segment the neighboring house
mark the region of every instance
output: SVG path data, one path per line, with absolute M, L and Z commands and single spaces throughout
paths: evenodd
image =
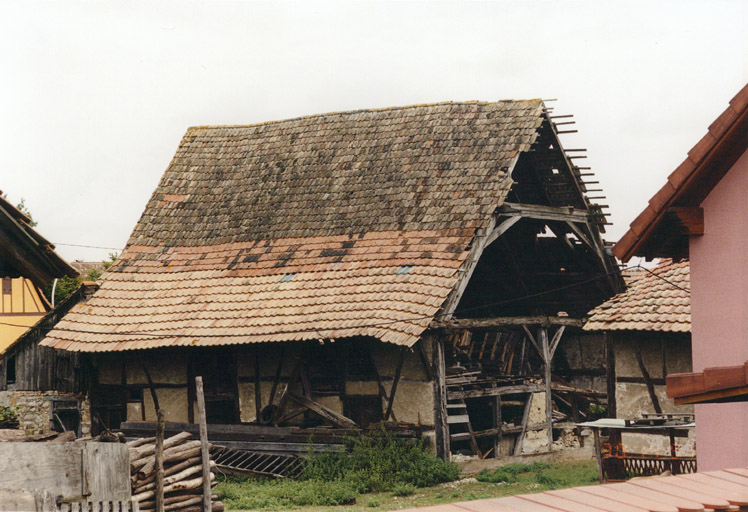
M 693 413 L 692 406 L 676 406 L 666 393 L 665 378 L 670 373 L 691 371 L 691 330 L 688 259 L 677 262 L 664 258 L 651 270 L 635 269 L 633 277 L 627 277 L 627 290 L 615 296 L 592 310 L 584 327 L 585 331 L 603 333 L 610 351 L 607 358 L 610 363 L 608 374 L 610 388 L 608 404 L 611 417 L 626 419 L 641 418 L 644 414 L 663 413 Z M 643 436 L 639 434 L 625 434 L 624 440 L 625 449 L 637 452 L 669 452 L 668 439 L 662 436 Z M 678 452 L 691 455 L 692 447 Z
M 621 289 L 621 278 L 599 235 L 605 220 L 600 207 L 589 202 L 580 172 L 559 143 L 557 129 L 541 100 L 438 104 L 326 114 L 249 126 L 196 127 L 188 130 L 118 260 L 102 277 L 100 289 L 87 302 L 75 306 L 43 341 L 44 346 L 85 354 L 93 365 L 91 402 L 94 415 L 110 428 L 155 418 L 151 387 L 169 422 L 195 423 L 195 375 L 204 376 L 209 424 L 243 424 L 244 439 L 272 435 L 266 425 L 310 425 L 323 421 L 338 427 L 369 426 L 383 421 L 394 430 L 403 425 L 434 432 L 437 452 L 448 458 L 450 450 L 465 449 L 483 454 L 523 453 L 523 442 L 534 435 L 536 448 L 551 449 L 550 363 L 566 329 L 580 333 L 583 314 Z
M 21 427 L 34 432 L 48 430 L 54 407 L 51 402 L 59 397 L 59 392 L 77 391 L 71 381 L 74 369 L 69 356 L 37 345 L 44 332 L 40 326 L 49 324 L 51 318 L 61 315 L 60 310 L 53 310 L 41 291 L 56 279 L 64 276 L 75 277 L 78 273 L 54 252 L 54 246 L 40 235 L 30 226 L 31 220 L 0 195 L 0 279 L 2 283 L 0 310 L 0 405 L 15 407 L 21 420 Z M 60 410 L 59 417 L 63 418 L 67 414 Z
M 691 273 L 691 302 L 693 369 L 699 373 L 707 367 L 741 364 L 748 359 L 748 302 L 746 294 L 748 287 L 748 209 L 744 208 L 748 190 L 748 85 L 732 99 L 728 108 L 712 123 L 707 134 L 691 149 L 686 160 L 670 175 L 666 184 L 649 202 L 649 206 L 632 223 L 629 230 L 614 248 L 615 255 L 627 262 L 632 256 L 689 258 Z M 700 405 L 695 406 L 698 467 L 700 471 L 748 465 L 748 404 L 727 404 L 722 406 Z

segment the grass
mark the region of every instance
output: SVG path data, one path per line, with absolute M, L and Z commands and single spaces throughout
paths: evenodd
M 269 511 L 296 510 L 303 512 L 349 512 L 384 511 L 478 499 L 482 499 L 545 491 L 559 488 L 595 484 L 597 480 L 595 461 L 574 461 L 557 463 L 511 464 L 494 471 L 483 471 L 473 478 L 439 484 L 427 487 L 419 487 L 405 482 L 392 487 L 388 491 L 370 492 L 359 492 L 344 479 L 330 482 L 321 482 L 317 480 L 245 480 L 236 478 L 220 478 L 216 490 L 230 511 Z M 332 499 L 339 504 L 313 504 L 320 496 L 325 500 Z

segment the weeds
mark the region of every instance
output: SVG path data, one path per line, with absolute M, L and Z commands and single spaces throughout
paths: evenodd
M 459 476 L 459 469 L 456 464 L 443 461 L 428 451 L 423 441 L 407 443 L 386 433 L 371 435 L 364 435 L 348 440 L 345 452 L 321 452 L 311 454 L 302 475 L 303 480 L 343 481 L 355 486 L 361 493 L 389 491 L 401 484 L 410 484 L 415 487 L 427 487 L 442 483 L 456 480 Z

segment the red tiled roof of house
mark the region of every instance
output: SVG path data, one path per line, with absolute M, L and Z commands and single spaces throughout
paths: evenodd
M 652 271 L 642 270 L 638 272 L 638 279 L 628 283 L 627 290 L 613 297 L 591 311 L 583 330 L 594 331 L 619 331 L 624 330 L 670 332 L 690 332 L 691 327 L 690 304 L 690 286 L 690 269 L 688 261 L 674 262 L 669 259 L 663 259 Z
M 626 482 L 572 488 L 490 499 L 486 499 L 402 510 L 398 512 L 607 512 L 701 512 L 719 510 L 741 510 L 748 505 L 748 469 L 737 468 L 691 474 L 631 479 Z
M 371 336 L 386 342 L 409 346 L 418 340 L 458 282 L 473 239 L 487 228 L 513 183 L 508 174 L 521 153 L 529 150 L 546 115 L 541 100 L 488 103 L 451 103 L 320 115 L 250 126 L 189 128 L 121 256 L 103 277 L 99 291 L 85 303 L 73 308 L 41 344 L 71 351 L 111 351 L 172 346 L 199 346 Z
M 689 151 L 686 160 L 670 174 L 666 183 L 649 201 L 648 205 L 630 225 L 629 229 L 613 248 L 614 255 L 625 262 L 635 255 L 653 257 L 646 253 L 645 246 L 654 235 L 657 227 L 671 207 L 684 206 L 697 206 L 719 181 L 748 145 L 748 83 L 730 102 L 726 110 L 709 126 L 707 134 Z M 655 254 L 655 256 L 671 255 L 673 254 Z

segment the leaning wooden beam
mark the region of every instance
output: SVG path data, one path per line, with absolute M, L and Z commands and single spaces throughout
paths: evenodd
M 282 346 L 279 358 L 271 391 L 269 399 L 269 404 L 273 405 L 275 396 L 280 380 L 285 353 L 285 346 Z
M 513 455 L 517 456 L 522 454 L 522 446 L 527 428 L 532 399 L 533 399 L 533 393 L 528 393 L 527 399 L 524 410 L 522 420 L 521 431 L 516 440 Z
M 528 316 L 526 317 L 504 317 L 460 319 L 442 320 L 436 320 L 431 323 L 430 328 L 435 329 L 453 330 L 468 329 L 497 328 L 512 326 L 535 325 L 547 327 L 551 326 L 582 327 L 584 323 L 584 319 L 560 316 Z
M 406 352 L 406 348 L 402 347 L 399 351 L 398 360 L 394 377 L 390 393 L 386 413 L 384 417 L 384 421 L 387 422 L 392 412 L 394 403 L 395 395 L 400 378 Z
M 537 205 L 513 203 L 504 203 L 499 209 L 499 214 L 503 216 L 516 216 L 541 220 L 552 221 L 586 223 L 589 218 L 589 213 L 585 210 L 576 210 L 572 207 L 557 207 Z
M 513 216 L 515 217 L 510 217 L 504 220 L 491 231 L 488 235 L 485 242 L 486 247 L 492 243 L 507 231 L 523 217 L 520 216 Z
M 526 335 L 526 339 L 528 339 L 534 347 L 542 359 L 544 354 L 542 349 L 533 335 L 529 329 L 528 326 L 523 324 L 522 327 Z
M 566 326 L 561 325 L 558 329 L 554 335 L 551 341 L 550 346 L 550 358 L 552 359 L 560 343 L 561 338 L 565 330 Z
M 635 344 L 635 355 L 643 377 L 645 381 L 649 395 L 656 413 L 661 414 L 662 412 L 658 399 L 656 395 L 651 377 L 643 361 L 643 360 L 638 340 Z
M 348 418 L 312 400 L 294 393 L 288 393 L 289 397 L 301 405 L 311 410 L 330 422 L 343 428 L 356 428 L 357 426 L 355 422 Z
M 273 420 L 273 425 L 277 426 L 279 422 L 279 418 L 283 415 L 285 407 L 288 397 L 288 393 L 291 387 L 295 382 L 299 375 L 301 368 L 304 363 L 304 358 L 302 354 L 300 354 L 297 360 L 282 392 L 279 400 L 278 407 L 275 412 Z

